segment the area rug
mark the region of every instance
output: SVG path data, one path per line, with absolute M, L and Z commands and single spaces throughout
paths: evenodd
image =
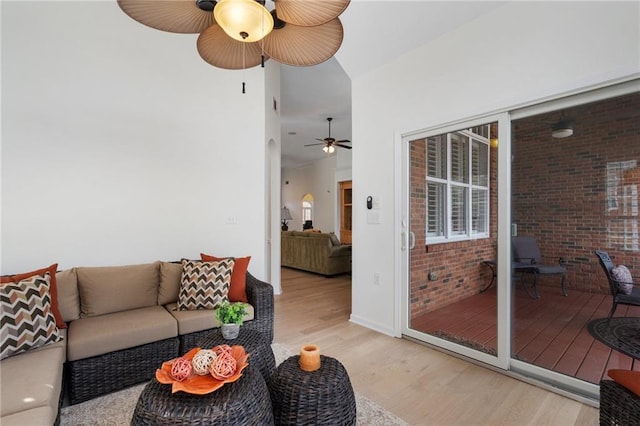
M 591 335 L 601 342 L 612 348 L 632 357 L 637 359 L 640 358 L 640 318 L 636 317 L 613 317 L 611 318 L 601 318 L 593 320 L 588 324 L 588 329 Z
M 137 400 L 145 385 L 144 383 L 78 404 L 61 408 L 61 426 L 119 426 L 130 425 Z M 373 401 L 361 395 L 356 390 L 357 425 L 368 426 L 404 426 L 409 424 L 386 410 Z M 279 344 L 273 344 L 272 346 L 276 360 L 277 365 L 293 354 L 286 348 Z

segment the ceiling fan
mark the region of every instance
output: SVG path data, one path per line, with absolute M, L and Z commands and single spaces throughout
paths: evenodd
M 326 61 L 336 53 L 343 41 L 343 28 L 339 16 L 349 4 L 351 0 L 273 0 L 276 9 L 268 11 L 265 6 L 265 0 L 117 0 L 118 5 L 128 16 L 145 25 L 160 30 L 175 33 L 199 33 L 197 49 L 202 59 L 214 66 L 225 69 L 244 69 L 256 66 L 271 58 L 281 63 L 294 66 L 312 66 Z
M 349 146 L 343 144 L 345 143 L 351 143 L 350 140 L 345 139 L 341 140 L 337 140 L 331 137 L 331 122 L 333 119 L 332 117 L 328 117 L 327 120 L 329 124 L 329 136 L 323 139 L 316 138 L 316 140 L 321 141 L 321 143 L 317 143 L 304 145 L 306 147 L 311 146 L 324 145 L 323 151 L 329 154 L 334 152 L 336 146 L 341 148 L 350 149 L 353 147 Z

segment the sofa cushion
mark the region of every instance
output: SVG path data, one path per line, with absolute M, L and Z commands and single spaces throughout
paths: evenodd
M 177 301 L 179 292 L 182 273 L 182 263 L 160 262 L 160 284 L 158 296 L 158 305 L 164 305 Z
M 51 343 L 58 341 L 62 338 L 51 310 L 50 281 L 51 277 L 48 271 L 42 275 L 36 275 L 14 283 L 7 283 L 0 286 L 0 311 L 2 315 L 0 329 L 0 359 Z
M 611 369 L 606 372 L 615 382 L 626 388 L 635 394 L 640 397 L 640 371 L 635 371 L 619 369 Z
M 177 336 L 177 325 L 175 320 L 163 306 L 153 306 L 92 317 L 82 318 L 70 323 L 68 333 L 67 357 L 69 361 L 73 361 L 133 347 L 170 338 Z
M 1 403 L 0 413 L 3 417 L 1 423 L 5 426 L 5 416 L 11 414 L 41 407 L 55 407 L 56 415 L 62 385 L 63 367 L 65 360 L 65 351 L 59 347 L 46 348 L 48 349 L 30 351 L 4 359 L 1 363 L 2 372 Z
M 333 246 L 340 246 L 341 244 L 338 238 L 333 231 L 329 233 L 331 241 Z
M 250 255 L 246 257 L 240 257 L 232 258 L 235 262 L 232 273 L 230 286 L 228 296 L 229 302 L 248 302 L 246 291 L 246 275 L 251 257 Z M 200 258 L 204 261 L 216 261 L 223 260 L 226 258 L 220 258 L 202 253 Z
M 619 265 L 611 269 L 611 274 L 614 279 L 618 281 L 618 285 L 620 292 L 628 295 L 632 293 L 633 287 L 633 281 L 631 273 L 628 268 L 624 265 Z
M 176 320 L 178 324 L 178 334 L 182 335 L 214 328 L 220 327 L 220 323 L 216 317 L 215 310 L 178 310 L 176 302 L 165 306 L 168 311 Z M 243 322 L 249 321 L 255 319 L 255 311 L 253 306 L 247 303 L 245 306 L 246 312 Z
M 76 269 L 81 306 L 81 317 L 89 317 L 153 306 L 157 305 L 159 286 L 159 262 L 146 264 L 103 267 L 80 267 Z
M 76 268 L 72 268 L 63 271 L 57 272 L 56 276 L 58 299 L 58 307 L 63 320 L 67 322 L 80 318 L 80 300 L 78 290 Z
M 25 273 L 22 273 L 10 276 L 1 277 L 1 283 L 16 282 L 38 275 L 44 275 L 45 272 L 49 272 L 51 277 L 50 282 L 51 305 L 51 309 L 56 321 L 57 326 L 59 329 L 63 329 L 67 327 L 60 313 L 58 306 L 58 297 L 56 275 L 58 265 L 57 263 L 51 265 L 48 267 Z
M 212 262 L 182 259 L 182 264 L 183 270 L 180 289 L 178 297 L 178 309 L 183 310 L 206 309 L 214 309 L 220 304 L 228 300 L 228 294 L 232 271 L 235 263 L 233 259 L 228 259 Z
M 16 413 L 2 417 L 1 421 L 3 426 L 23 426 L 27 425 L 32 426 L 49 426 L 54 424 L 57 416 L 57 409 L 47 406 L 45 407 L 39 407 Z

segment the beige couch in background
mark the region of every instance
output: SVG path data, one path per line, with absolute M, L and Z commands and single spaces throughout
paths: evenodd
M 303 270 L 329 276 L 351 272 L 351 245 L 342 245 L 334 233 L 327 233 L 299 231 L 286 231 L 281 233 L 281 265 L 287 267 Z

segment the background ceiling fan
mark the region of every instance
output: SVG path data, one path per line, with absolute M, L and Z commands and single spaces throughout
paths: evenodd
M 317 138 L 315 139 L 322 142 L 318 143 L 303 145 L 306 147 L 311 146 L 324 145 L 323 150 L 327 153 L 333 153 L 336 146 L 342 148 L 348 149 L 352 149 L 352 147 L 344 144 L 347 143 L 351 143 L 350 140 L 345 139 L 339 140 L 335 140 L 337 139 L 331 137 L 331 122 L 333 119 L 332 117 L 328 117 L 327 120 L 329 124 L 329 132 L 328 137 L 323 139 Z

